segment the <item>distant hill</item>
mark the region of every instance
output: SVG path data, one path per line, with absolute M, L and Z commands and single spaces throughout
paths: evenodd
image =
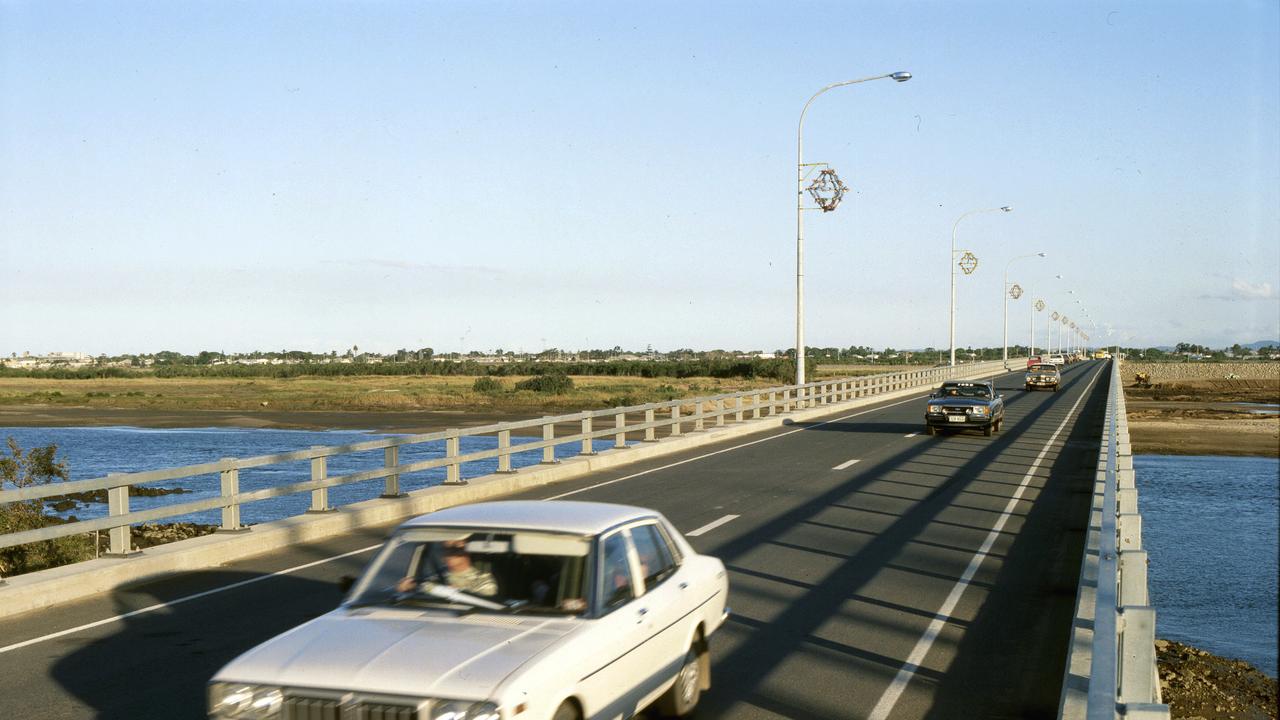
M 1280 341 L 1273 340 L 1271 341 L 1259 341 L 1242 345 L 1242 347 L 1248 348 L 1253 350 L 1257 350 L 1269 346 L 1273 347 L 1280 346 Z

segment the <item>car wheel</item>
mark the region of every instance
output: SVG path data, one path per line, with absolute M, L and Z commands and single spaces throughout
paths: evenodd
M 691 714 L 696 707 L 704 684 L 703 671 L 703 663 L 696 644 L 689 648 L 686 654 L 672 686 L 658 701 L 658 709 L 664 716 L 681 718 Z
M 937 435 L 937 428 L 929 424 L 926 428 L 926 435 L 933 436 Z
M 581 720 L 581 714 L 576 705 L 570 701 L 565 701 L 557 709 L 551 720 Z
M 994 423 L 990 423 L 983 427 L 983 435 L 990 437 L 993 433 L 993 429 Z
M 1028 385 L 1025 386 L 1025 391 L 1027 392 L 1031 392 L 1032 390 L 1032 386 L 1028 384 Z

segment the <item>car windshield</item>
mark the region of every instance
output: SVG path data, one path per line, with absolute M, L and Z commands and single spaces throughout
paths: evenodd
M 1032 372 L 1056 372 L 1056 366 L 1043 364 L 1041 364 L 1032 366 L 1029 370 Z
M 947 385 L 942 387 L 941 396 L 946 397 L 990 398 L 991 392 L 987 386 L 979 385 Z
M 576 535 L 540 532 L 418 527 L 403 530 L 388 540 L 354 589 L 348 604 L 361 606 L 406 604 L 454 606 L 466 610 L 561 614 L 580 614 L 587 608 L 586 581 L 590 540 Z

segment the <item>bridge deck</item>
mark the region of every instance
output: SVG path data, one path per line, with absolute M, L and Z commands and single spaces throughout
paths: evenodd
M 687 533 L 736 515 L 690 540 L 697 549 L 721 557 L 731 571 L 731 619 L 713 642 L 714 686 L 698 716 L 709 718 L 1055 718 L 1105 401 L 1107 365 L 1093 362 L 1067 368 L 1060 393 L 1024 393 L 1020 373 L 997 378 L 1008 405 L 1004 432 L 989 438 L 977 434 L 924 436 L 921 398 L 841 414 L 526 493 L 531 499 L 559 496 L 654 506 Z M 0 717 L 203 717 L 204 683 L 226 660 L 268 637 L 326 611 L 340 601 L 336 578 L 357 572 L 388 528 L 378 527 L 326 542 L 312 543 L 0 623 Z M 177 600 L 177 604 L 121 618 L 126 613 Z M 271 573 L 318 562 L 288 574 Z

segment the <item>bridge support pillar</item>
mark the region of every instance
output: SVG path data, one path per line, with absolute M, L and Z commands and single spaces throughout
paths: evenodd
M 1127 488 L 1121 488 L 1116 491 L 1117 510 L 1118 514 L 1133 514 L 1138 513 L 1138 505 L 1137 490 L 1132 487 Z
M 1119 611 L 1120 644 L 1120 666 L 1118 670 L 1119 687 L 1117 693 L 1119 704 L 1135 704 L 1135 711 L 1139 705 L 1152 705 L 1159 701 L 1159 683 L 1156 670 L 1154 640 L 1155 642 L 1156 611 L 1152 606 L 1123 606 Z M 1149 715 L 1137 717 L 1153 717 Z
M 1142 549 L 1142 518 L 1140 514 L 1132 513 L 1118 514 L 1118 542 L 1120 551 Z

